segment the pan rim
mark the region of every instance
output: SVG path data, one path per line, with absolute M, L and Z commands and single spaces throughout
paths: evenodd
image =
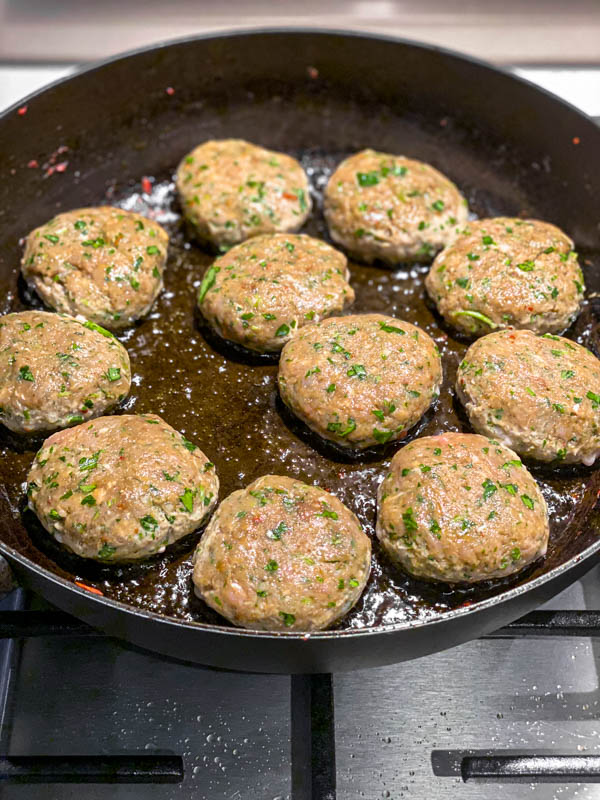
M 41 566 L 0 539 L 0 554 L 38 574 L 58 588 L 73 592 L 88 602 L 166 625 L 218 634 L 240 636 L 249 639 L 294 640 L 298 641 L 315 640 L 319 641 L 387 634 L 427 627 L 432 629 L 435 625 L 468 617 L 493 607 L 505 607 L 522 596 L 544 585 L 553 583 L 576 566 L 588 562 L 590 568 L 594 566 L 593 557 L 600 552 L 600 538 L 582 552 L 550 571 L 504 592 L 489 597 L 472 605 L 455 608 L 431 619 L 390 623 L 369 627 L 306 632 L 252 630 L 180 619 L 137 607 L 109 597 L 95 595 Z M 300 26 L 271 26 L 267 27 L 233 28 L 168 39 L 122 52 L 103 60 L 85 66 L 66 76 L 51 82 L 17 101 L 0 113 L 0 124 L 14 113 L 48 91 L 118 62 L 166 48 L 194 43 L 199 41 L 224 40 L 269 35 L 333 36 L 403 45 L 410 48 L 440 54 L 463 63 L 467 63 L 526 87 L 569 110 L 600 137 L 600 131 L 592 118 L 569 102 L 529 80 L 479 58 L 440 46 L 412 40 L 390 34 L 339 28 Z M 519 617 L 518 611 L 513 618 Z

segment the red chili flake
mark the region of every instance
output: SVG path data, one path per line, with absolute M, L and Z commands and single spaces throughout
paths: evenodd
M 472 601 L 466 601 L 459 606 L 460 607 L 468 607 L 472 605 L 473 604 Z
M 144 193 L 148 194 L 152 193 L 152 184 L 149 178 L 147 177 L 143 177 L 141 181 L 141 186 Z
M 580 143 L 580 138 L 578 137 L 573 137 L 572 142 L 575 145 L 579 145 Z
M 288 193 L 284 192 L 283 194 L 282 192 L 282 197 L 289 200 L 296 200 L 298 199 L 297 196 L 290 193 Z
M 39 165 L 38 161 L 36 159 L 32 159 L 27 163 L 27 167 L 30 168 L 37 168 Z
M 60 163 L 55 166 L 55 171 L 61 173 L 62 173 L 66 171 L 68 165 L 68 161 L 65 161 Z
M 174 95 L 175 91 L 176 90 L 172 87 L 170 86 L 165 89 L 166 94 L 170 96 Z
M 28 110 L 28 106 L 26 104 L 25 106 L 19 107 L 17 113 L 22 116 L 26 114 Z
M 534 308 L 532 306 L 528 306 L 527 309 L 528 311 L 533 312 L 534 310 Z
M 318 78 L 319 76 L 319 70 L 312 66 L 308 66 L 307 69 L 307 73 L 309 78 L 313 79 L 313 80 Z
M 448 122 L 447 118 L 443 118 L 439 121 L 439 125 L 442 127 L 446 127 L 448 123 Z
M 104 596 L 102 591 L 94 587 L 88 585 L 82 582 L 75 581 L 75 585 L 89 592 L 100 596 Z

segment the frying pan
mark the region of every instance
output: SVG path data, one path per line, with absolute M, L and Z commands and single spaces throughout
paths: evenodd
M 207 138 L 240 137 L 300 157 L 312 180 L 317 207 L 304 231 L 327 239 L 319 195 L 333 167 L 347 154 L 368 147 L 419 158 L 435 165 L 462 187 L 476 216 L 511 214 L 547 219 L 571 233 L 581 257 L 590 298 L 569 336 L 596 350 L 595 292 L 600 288 L 599 222 L 600 218 L 600 130 L 577 110 L 529 84 L 482 63 L 443 50 L 385 37 L 343 32 L 295 29 L 210 35 L 141 50 L 84 71 L 25 100 L 0 117 L 0 312 L 40 305 L 18 278 L 19 238 L 60 210 L 108 202 L 154 215 L 168 227 L 172 241 L 164 291 L 149 318 L 120 336 L 130 352 L 136 379 L 124 411 L 157 413 L 201 446 L 220 472 L 221 498 L 264 473 L 287 473 L 332 490 L 357 513 L 368 533 L 373 533 L 375 490 L 399 442 L 355 457 L 321 443 L 286 413 L 276 394 L 276 362 L 237 351 L 211 336 L 194 313 L 194 294 L 211 256 L 189 241 L 173 192 L 172 174 L 182 155 Z M 424 585 L 392 569 L 375 545 L 373 573 L 362 600 L 334 630 L 311 634 L 253 632 L 231 628 L 192 594 L 189 564 L 199 533 L 177 544 L 164 556 L 136 566 L 114 567 L 86 563 L 59 550 L 25 508 L 23 481 L 40 442 L 0 433 L 0 548 L 21 581 L 65 611 L 126 641 L 176 658 L 224 668 L 269 672 L 332 672 L 400 662 L 455 645 L 505 625 L 573 582 L 596 562 L 599 550 L 598 476 L 593 469 L 533 470 L 551 510 L 551 539 L 547 557 L 512 579 L 468 588 Z M 449 332 L 423 296 L 425 265 L 394 269 L 351 264 L 357 311 L 383 311 L 422 325 L 437 341 L 444 359 L 445 380 L 439 402 L 410 436 L 469 428 L 452 392 L 456 367 L 468 344 Z

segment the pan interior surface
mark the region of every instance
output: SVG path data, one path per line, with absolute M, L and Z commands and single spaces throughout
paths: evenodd
M 600 255 L 595 248 L 600 207 L 581 196 L 595 184 L 590 165 L 581 164 L 580 181 L 573 172 L 585 154 L 570 154 L 561 160 L 557 145 L 541 130 L 537 154 L 534 135 L 520 142 L 522 120 L 514 123 L 513 139 L 507 138 L 512 110 L 502 96 L 496 109 L 487 102 L 484 77 L 497 74 L 480 66 L 411 45 L 336 35 L 260 34 L 178 44 L 133 56 L 81 75 L 34 98 L 24 114 L 13 113 L 0 123 L 3 140 L 1 204 L 0 313 L 42 306 L 19 279 L 20 237 L 58 212 L 84 205 L 114 204 L 149 215 L 168 228 L 171 242 L 164 289 L 147 319 L 118 336 L 130 353 L 135 378 L 122 412 L 158 414 L 200 447 L 215 464 L 221 483 L 220 499 L 266 473 L 287 474 L 332 491 L 355 512 L 374 542 L 373 572 L 360 603 L 337 625 L 344 630 L 437 619 L 447 611 L 495 596 L 553 570 L 598 542 L 600 476 L 592 469 L 531 468 L 548 502 L 552 522 L 547 558 L 512 579 L 459 589 L 420 583 L 390 567 L 374 540 L 375 493 L 397 448 L 415 436 L 470 429 L 453 392 L 456 369 L 469 343 L 449 331 L 424 298 L 425 264 L 392 269 L 350 262 L 351 280 L 357 298 L 351 313 L 382 312 L 421 326 L 435 339 L 444 360 L 444 381 L 438 402 L 404 441 L 353 456 L 322 442 L 288 414 L 277 395 L 275 360 L 248 355 L 209 334 L 195 311 L 195 295 L 212 256 L 193 243 L 182 221 L 172 177 L 179 160 L 198 143 L 209 138 L 239 137 L 299 157 L 311 180 L 316 207 L 302 232 L 330 241 L 322 212 L 322 191 L 332 170 L 345 156 L 366 147 L 416 158 L 433 164 L 458 184 L 475 216 L 513 215 L 545 219 L 562 226 L 575 238 L 590 296 L 600 289 Z M 55 575 L 93 587 L 109 598 L 177 619 L 221 625 L 223 620 L 193 595 L 190 562 L 199 532 L 144 564 L 108 567 L 74 558 L 55 545 L 26 508 L 23 489 L 28 469 L 41 440 L 18 438 L 0 429 L 0 533 L 3 542 Z M 597 353 L 597 329 L 592 298 L 568 335 Z M 465 90 L 458 65 L 473 75 L 472 95 L 481 97 L 481 119 L 462 101 Z M 540 94 L 537 125 L 553 107 L 576 122 L 577 115 Z M 432 88 L 445 57 L 456 82 Z M 539 93 L 515 82 L 515 92 L 534 102 Z M 499 88 L 512 80 L 498 74 Z M 395 90 L 388 75 L 398 75 Z

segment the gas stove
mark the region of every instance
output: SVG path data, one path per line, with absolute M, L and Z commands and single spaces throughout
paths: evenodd
M 19 589 L 4 594 L 0 607 L 0 800 L 29 798 L 105 800 L 285 800 L 374 800 L 378 798 L 453 799 L 600 797 L 600 568 L 595 569 L 537 612 L 487 638 L 416 661 L 362 672 L 307 676 L 264 676 L 207 669 L 159 657 L 101 635 Z M 541 69 L 520 71 L 592 112 L 600 115 L 599 69 L 562 71 Z M 45 67 L 30 69 L 1 67 L 0 108 L 58 75 Z

